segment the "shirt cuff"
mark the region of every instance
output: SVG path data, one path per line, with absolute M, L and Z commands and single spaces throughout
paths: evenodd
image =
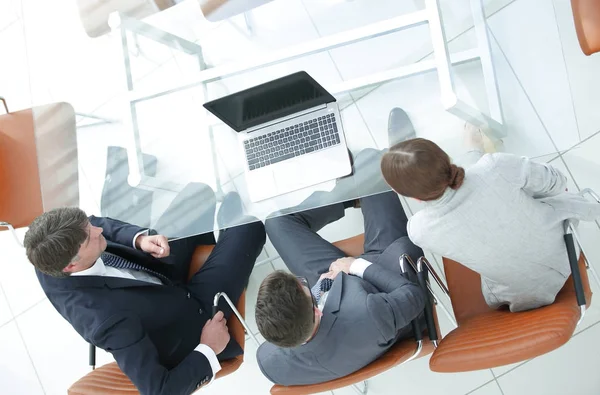
M 211 383 L 215 378 L 216 374 L 221 370 L 221 366 L 214 351 L 208 346 L 204 344 L 199 344 L 195 349 L 195 351 L 202 353 L 208 360 L 212 370 L 213 375 L 210 381 Z
M 358 258 L 350 265 L 349 274 L 362 278 L 363 278 L 364 271 L 369 267 L 372 263 L 365 260 L 361 258 Z
M 133 238 L 133 248 L 136 249 L 136 242 L 137 238 L 141 235 L 148 235 L 149 231 L 149 229 L 148 229 L 141 231 L 136 234 Z

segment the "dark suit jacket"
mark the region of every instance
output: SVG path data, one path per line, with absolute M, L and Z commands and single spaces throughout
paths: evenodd
M 211 313 L 203 311 L 199 302 L 193 298 L 184 285 L 169 286 L 113 277 L 89 276 L 72 276 L 64 278 L 56 278 L 37 271 L 39 281 L 48 298 L 61 315 L 68 321 L 85 340 L 113 354 L 120 368 L 132 381 L 142 394 L 189 394 L 212 377 L 212 370 L 207 358 L 201 353 L 192 351 L 199 344 L 202 328 Z M 107 251 L 148 267 L 169 276 L 170 266 L 141 251 L 134 249 L 132 243 L 134 235 L 144 229 L 109 218 L 89 217 L 92 224 L 103 228 L 103 233 L 108 242 Z
M 378 264 L 372 264 L 364 272 L 363 279 L 341 273 L 337 276 L 327 297 L 320 326 L 315 337 L 306 344 L 295 348 L 285 349 L 265 342 L 258 348 L 257 357 L 259 366 L 265 376 L 275 383 L 285 385 L 315 384 L 332 380 L 353 373 L 376 359 L 388 350 L 398 339 L 412 336 L 411 321 L 420 315 L 424 308 L 425 298 L 419 286 L 402 277 L 399 271 L 391 271 Z

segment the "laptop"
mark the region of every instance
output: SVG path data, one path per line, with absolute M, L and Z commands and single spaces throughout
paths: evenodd
M 216 116 L 238 133 L 241 152 L 245 160 L 245 173 L 250 199 L 255 202 L 345 176 L 351 173 L 351 165 L 338 106 L 334 97 L 305 72 L 298 72 L 293 74 L 238 92 L 204 104 L 205 108 Z

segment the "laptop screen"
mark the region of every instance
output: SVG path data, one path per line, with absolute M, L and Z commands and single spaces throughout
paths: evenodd
M 334 97 L 305 72 L 298 72 L 221 98 L 204 104 L 203 106 L 237 132 L 320 105 L 335 101 Z

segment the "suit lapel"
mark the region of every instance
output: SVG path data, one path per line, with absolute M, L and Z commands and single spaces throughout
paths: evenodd
M 339 312 L 345 279 L 346 274 L 341 272 L 335 280 L 327 296 L 321 321 L 317 332 L 314 338 L 304 345 L 300 346 L 300 348 L 307 351 L 311 351 L 319 348 L 321 344 L 327 337 L 337 318 L 337 313 Z
M 105 286 L 112 288 L 140 287 L 145 286 L 162 286 L 160 285 L 142 281 L 115 277 L 99 276 L 72 276 L 61 278 L 53 277 L 40 272 L 36 268 L 36 273 L 41 284 L 42 288 L 50 290 L 69 289 L 92 288 L 101 288 Z

